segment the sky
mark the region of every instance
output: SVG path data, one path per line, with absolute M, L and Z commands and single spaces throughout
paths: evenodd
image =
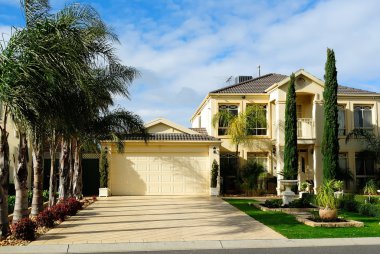
M 227 79 L 232 76 L 245 75 L 258 76 L 258 66 L 261 65 L 261 74 L 276 73 L 287 75 L 300 69 L 304 69 L 322 80 L 323 78 L 327 47 L 334 49 L 337 61 L 338 79 L 339 84 L 363 89 L 371 91 L 380 92 L 380 5 L 379 0 L 266 0 L 101 0 L 93 1 L 78 0 L 74 2 L 92 5 L 119 37 L 121 43 L 116 45 L 118 55 L 124 64 L 139 69 L 141 76 L 135 80 L 130 88 L 130 99 L 116 97 L 116 107 L 123 107 L 141 116 L 145 122 L 162 116 L 179 124 L 189 127 L 191 117 L 208 92 L 228 85 Z M 0 34 L 10 35 L 12 27 L 23 27 L 25 23 L 18 0 L 0 0 Z M 52 13 L 74 1 L 51 0 Z

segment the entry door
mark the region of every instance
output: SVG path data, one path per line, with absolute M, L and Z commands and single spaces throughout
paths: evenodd
M 299 179 L 302 183 L 303 182 L 307 180 L 310 180 L 309 172 L 308 159 L 308 153 L 306 149 L 302 149 L 298 151 L 298 167 Z
M 235 194 L 237 191 L 237 159 L 238 159 L 235 153 L 221 153 L 220 156 L 220 170 L 223 181 L 221 187 L 222 187 L 221 191 L 225 194 Z

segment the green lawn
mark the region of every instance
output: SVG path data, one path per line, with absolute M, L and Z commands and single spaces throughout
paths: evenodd
M 291 239 L 312 238 L 331 238 L 354 237 L 380 237 L 380 227 L 378 218 L 368 217 L 356 213 L 342 212 L 338 215 L 345 218 L 364 222 L 365 226 L 361 228 L 323 228 L 307 226 L 297 221 L 294 216 L 279 212 L 265 212 L 248 205 L 249 202 L 258 202 L 254 200 L 240 199 L 226 199 L 224 200 L 250 216 L 280 233 L 284 236 Z

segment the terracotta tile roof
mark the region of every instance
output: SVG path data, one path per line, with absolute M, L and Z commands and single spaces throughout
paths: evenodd
M 253 79 L 236 84 L 212 91 L 209 93 L 235 93 L 239 94 L 254 93 L 266 93 L 265 90 L 274 84 L 281 81 L 288 77 L 285 75 L 273 73 L 269 73 L 271 74 L 264 75 L 260 77 L 253 78 Z M 342 86 L 338 86 L 338 94 L 378 94 L 378 93 L 350 87 Z
M 218 139 L 207 135 L 197 134 L 177 133 L 150 133 L 148 137 L 148 142 L 151 141 L 221 141 Z M 124 140 L 139 140 L 143 141 L 144 139 L 145 138 L 141 135 L 137 134 L 130 134 L 125 137 Z
M 208 135 L 206 128 L 188 128 L 199 133 L 203 135 Z
M 279 82 L 287 77 L 287 76 L 279 74 L 271 73 L 269 74 L 254 78 L 250 80 L 246 81 L 230 86 L 225 87 L 211 92 L 209 93 L 265 93 L 265 90 L 275 83 Z
M 343 86 L 338 86 L 338 94 L 378 94 L 375 92 L 373 92 L 360 89 L 354 88 Z

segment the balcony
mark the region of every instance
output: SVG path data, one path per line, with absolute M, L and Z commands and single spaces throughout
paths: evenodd
M 311 119 L 313 118 L 298 118 L 297 121 L 297 133 L 298 139 L 315 139 L 315 128 L 314 121 Z

